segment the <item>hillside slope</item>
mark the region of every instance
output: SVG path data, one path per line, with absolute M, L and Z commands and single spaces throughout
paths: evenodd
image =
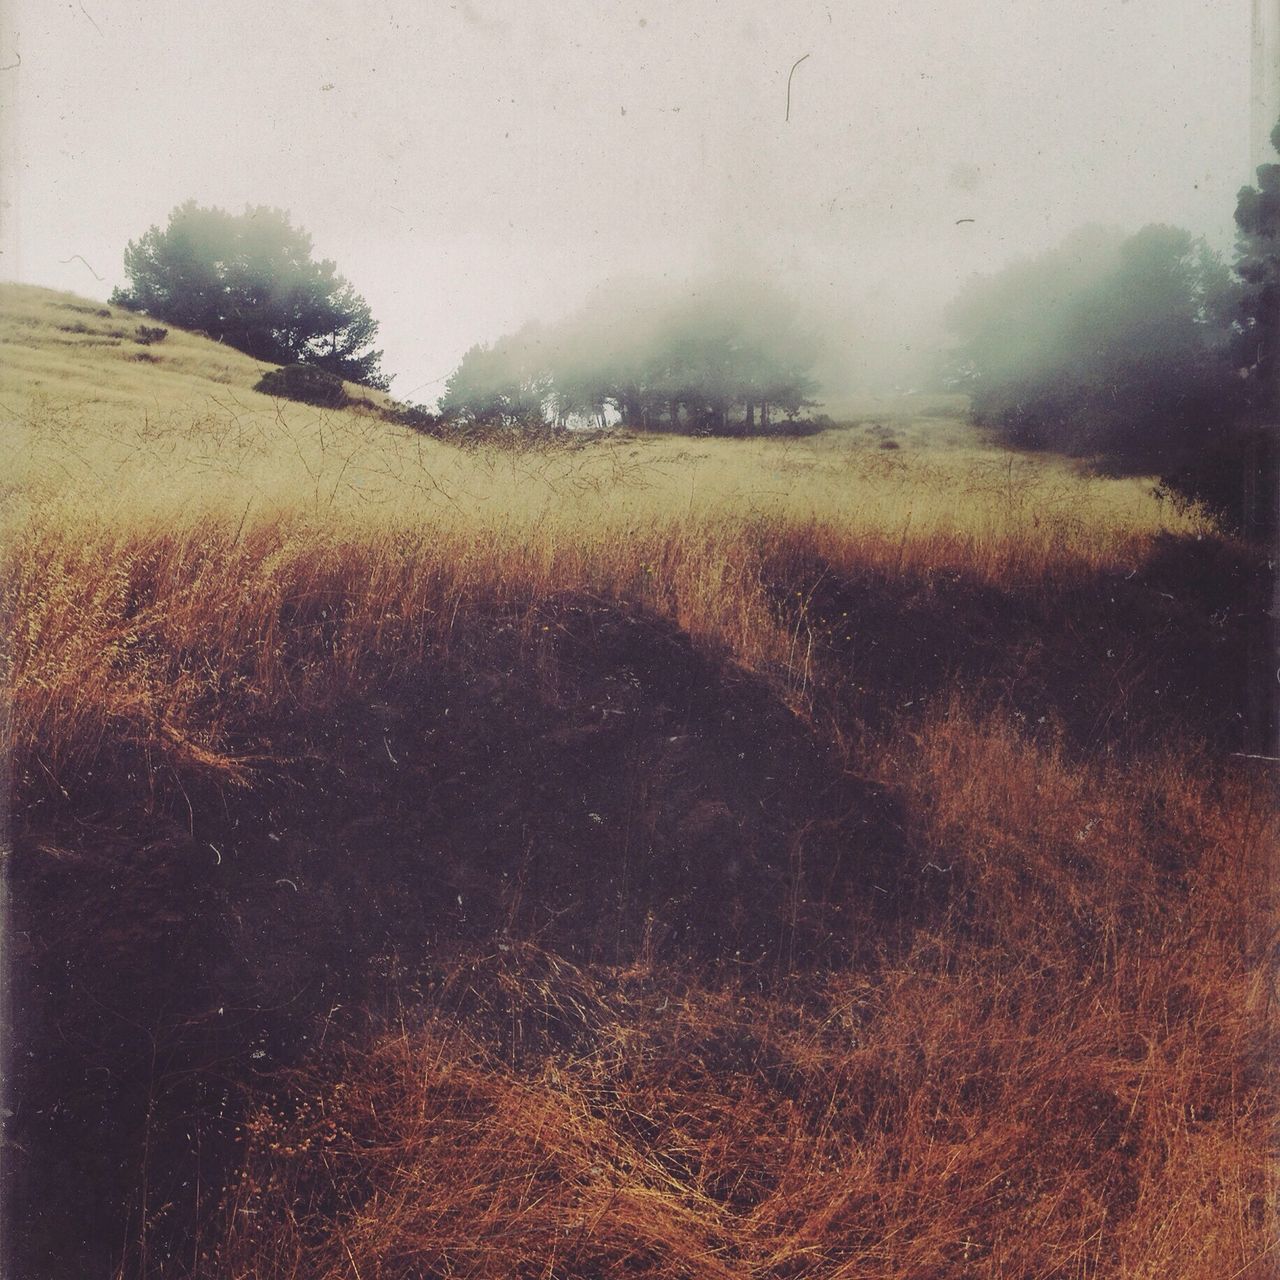
M 3 511 L 14 851 L 6 861 L 16 1033 L 9 1044 L 7 1202 L 13 1274 L 166 1276 L 618 1274 L 759 1276 L 1268 1275 L 1277 1206 L 1265 1156 L 1276 1103 L 1270 1074 L 1275 802 L 1268 766 L 1230 754 L 1268 740 L 1274 725 L 1249 683 L 1270 650 L 1267 565 L 1192 511 L 1169 510 L 1146 486 L 989 448 L 955 419 L 871 420 L 800 442 L 617 437 L 462 449 L 408 432 L 368 405 L 330 413 L 257 395 L 258 364 L 191 334 L 139 345 L 129 318 L 70 297 L 6 285 L 0 292 L 0 410 L 16 458 Z

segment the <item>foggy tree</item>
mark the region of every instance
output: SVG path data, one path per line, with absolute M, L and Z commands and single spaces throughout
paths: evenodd
M 1165 477 L 1171 487 L 1221 512 L 1243 533 L 1273 543 L 1280 520 L 1280 265 L 1280 164 L 1274 162 L 1258 166 L 1256 186 L 1244 186 L 1238 193 L 1235 217 L 1237 236 L 1234 271 L 1238 281 L 1230 345 L 1235 377 L 1232 397 L 1224 398 L 1231 415 L 1210 424 L 1198 449 Z M 1280 153 L 1280 121 L 1271 132 L 1272 146 Z
M 551 375 L 545 366 L 539 340 L 540 330 L 535 326 L 528 326 L 516 334 L 505 337 L 492 344 L 477 344 L 468 350 L 447 382 L 439 403 L 441 412 L 446 418 L 466 426 L 539 427 L 546 425 L 548 407 L 553 395 Z
M 1077 233 L 1059 248 L 971 284 L 950 308 L 947 319 L 960 338 L 957 355 L 971 394 L 974 418 L 1016 445 L 1100 457 L 1123 467 L 1156 470 L 1175 465 L 1211 421 L 1224 417 L 1231 394 L 1227 360 L 1233 292 L 1230 274 L 1220 258 L 1202 240 L 1179 228 L 1151 225 L 1127 238 L 1096 228 Z
M 1250 412 L 1259 418 L 1274 421 L 1280 416 L 1280 365 L 1277 358 L 1280 347 L 1280 163 L 1268 163 L 1257 168 L 1257 187 L 1244 186 L 1239 192 L 1235 217 L 1238 235 L 1235 268 L 1241 282 L 1238 336 L 1234 347 Z M 1272 146 L 1280 154 L 1280 121 L 1271 132 Z
M 154 226 L 128 245 L 123 259 L 130 286 L 113 292 L 112 302 L 206 334 L 256 358 L 276 364 L 308 364 L 347 380 L 385 390 L 389 381 L 380 370 L 381 352 L 369 349 L 379 329 L 367 303 L 339 273 L 331 260 L 313 260 L 311 235 L 291 224 L 287 211 L 265 207 L 247 207 L 240 216 L 189 201 L 173 210 L 166 228 Z
M 795 415 L 817 387 L 810 371 L 816 356 L 816 339 L 805 330 L 792 301 L 776 289 L 732 279 L 706 281 L 691 298 L 668 304 L 660 313 L 655 337 L 651 341 L 639 395 L 640 426 L 690 427 L 715 433 L 768 427 L 770 410 Z
M 1280 366 L 1280 163 L 1258 168 L 1257 184 L 1240 190 L 1235 213 L 1238 234 L 1232 270 L 1202 241 L 1177 228 L 1150 225 L 1128 239 L 1096 228 L 1077 233 L 1059 248 L 968 285 L 949 310 L 948 321 L 960 340 L 953 354 L 958 380 L 971 394 L 973 416 L 1012 444 L 1098 458 L 1115 469 L 1159 474 L 1165 492 L 1200 501 L 1248 535 L 1274 536 L 1280 501 Z M 1271 139 L 1280 152 L 1279 123 Z
M 555 326 L 531 325 L 493 345 L 472 347 L 450 379 L 440 405 L 446 416 L 463 424 L 536 425 L 549 422 L 563 428 L 573 420 L 601 425 L 612 419 L 638 429 L 725 433 L 769 428 L 771 415 L 793 417 L 808 404 L 817 384 L 810 373 L 819 347 L 792 300 L 777 289 L 727 277 L 704 279 L 684 295 L 635 280 L 613 282 L 596 291 L 577 314 Z
M 1116 268 L 1123 235 L 1111 229 L 1087 226 L 1072 234 L 1061 246 L 1033 258 L 1014 262 L 992 276 L 974 278 L 948 307 L 946 320 L 959 341 L 951 356 L 957 380 L 971 395 L 974 416 L 987 424 L 998 425 L 1013 442 L 1030 446 L 1054 444 L 1042 426 L 1043 411 L 1028 413 L 1025 408 L 1054 376 L 1072 316 L 1078 312 L 1087 293 Z

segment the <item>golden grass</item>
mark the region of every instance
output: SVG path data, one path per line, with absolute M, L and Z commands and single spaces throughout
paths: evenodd
M 522 605 L 559 592 L 581 592 L 643 604 L 792 689 L 805 689 L 810 645 L 802 627 L 782 621 L 770 592 L 805 593 L 815 559 L 840 572 L 862 567 L 923 574 L 949 568 L 1004 583 L 1076 577 L 1099 568 L 1137 568 L 1157 528 L 1137 532 L 1116 503 L 1113 526 L 1090 524 L 1066 500 L 1036 515 L 1026 494 L 1012 498 L 1006 512 L 985 509 L 979 463 L 966 464 L 967 497 L 923 460 L 912 475 L 874 476 L 858 457 L 830 464 L 810 454 L 792 488 L 753 511 L 744 492 L 708 464 L 707 483 L 721 488 L 689 503 L 701 473 L 652 462 L 637 475 L 594 483 L 604 453 L 655 453 L 658 446 L 598 445 L 584 459 L 448 458 L 453 468 L 473 467 L 467 492 L 458 484 L 424 497 L 419 513 L 333 506 L 319 516 L 305 504 L 262 501 L 256 510 L 237 493 L 181 492 L 124 481 L 95 504 L 61 494 L 19 508 L 6 532 L 5 613 L 12 618 L 12 733 L 19 758 L 38 747 L 57 760 L 119 718 L 152 723 L 165 741 L 203 742 L 216 750 L 218 709 L 206 696 L 228 670 L 238 670 L 260 699 L 273 697 L 285 678 L 278 635 L 283 613 L 342 619 L 324 662 L 331 677 L 346 679 L 369 662 L 419 662 L 428 640 L 442 642 L 477 609 Z M 868 489 L 856 512 L 839 515 L 842 490 L 856 483 Z M 933 504 L 931 518 L 914 514 L 911 483 L 919 505 Z
M 669 969 L 660 955 L 625 969 L 578 969 L 529 947 L 446 966 L 435 990 L 406 1000 L 405 1026 L 331 1049 L 293 1076 L 249 1126 L 243 1178 L 229 1200 L 226 1229 L 196 1273 L 245 1277 L 555 1276 L 910 1277 L 1253 1280 L 1275 1273 L 1274 1091 L 1271 1080 L 1274 804 L 1264 787 L 1187 745 L 1083 764 L 1050 741 L 956 703 L 863 740 L 863 762 L 898 799 L 919 864 L 902 870 L 918 910 L 898 920 L 871 968 L 800 976 L 766 994 L 748 983 Z M 501 616 L 525 624 L 532 604 L 568 592 L 643 604 L 769 680 L 803 712 L 816 677 L 804 602 L 818 572 L 941 575 L 1041 589 L 1139 569 L 1161 533 L 1213 536 L 1210 521 L 1160 504 L 1141 480 L 1103 480 L 1056 459 L 990 449 L 941 405 L 899 430 L 897 451 L 863 427 L 790 442 L 614 437 L 537 449 L 458 449 L 386 423 L 371 407 L 327 413 L 255 394 L 258 364 L 189 334 L 144 348 L 129 339 L 136 320 L 63 295 L 0 288 L 0 412 L 15 465 L 4 483 L 3 609 L 17 825 L 37 793 L 73 803 L 91 772 L 130 753 L 151 773 L 249 786 L 271 763 L 272 743 L 244 738 L 244 724 L 325 703 L 345 688 L 430 666 Z M 503 1025 L 543 1030 L 517 1050 Z
M 327 664 L 344 680 L 363 662 L 418 660 L 426 630 L 439 640 L 474 607 L 523 603 L 573 590 L 642 603 L 796 690 L 808 681 L 808 640 L 779 618 L 768 588 L 805 590 L 811 564 L 920 573 L 954 570 L 980 581 L 1032 583 L 1138 565 L 1157 534 L 1207 532 L 1204 518 L 1159 504 L 1142 481 L 1090 478 L 1062 460 L 1014 456 L 982 445 L 956 419 L 931 419 L 949 447 L 882 450 L 864 431 L 834 431 L 810 440 L 741 441 L 614 437 L 536 450 L 455 448 L 389 424 L 368 408 L 329 413 L 252 392 L 260 364 L 180 330 L 144 349 L 129 340 L 136 318 L 46 291 L 7 286 L 0 290 L 0 404 L 14 466 L 5 489 L 4 615 L 11 618 L 11 728 L 18 762 L 41 753 L 41 767 L 60 777 L 60 761 L 82 759 L 113 721 L 231 770 L 213 692 L 227 670 L 237 670 L 259 700 L 271 697 L 285 679 L 275 641 L 283 608 L 311 617 L 330 607 L 344 619 Z

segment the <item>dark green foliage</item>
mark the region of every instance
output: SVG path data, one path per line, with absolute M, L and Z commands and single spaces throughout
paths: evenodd
M 1241 282 L 1238 322 L 1239 330 L 1234 349 L 1244 385 L 1244 397 L 1251 415 L 1258 420 L 1269 420 L 1273 425 L 1280 416 L 1280 244 L 1280 164 L 1270 163 L 1257 168 L 1257 187 L 1245 187 L 1239 192 L 1235 217 L 1237 228 L 1237 252 L 1235 270 Z M 1280 122 L 1270 135 L 1274 148 L 1280 153 Z
M 286 212 L 266 207 L 248 208 L 240 216 L 189 201 L 174 210 L 165 229 L 154 226 L 125 250 L 125 266 L 131 285 L 113 292 L 111 302 L 205 334 L 259 359 L 277 364 L 302 363 L 326 370 L 341 379 L 385 390 L 388 380 L 380 371 L 381 351 L 368 350 L 379 328 L 367 304 L 328 260 L 313 261 L 311 236 L 292 225 Z
M 1181 463 L 1167 470 L 1156 493 L 1178 501 L 1193 500 L 1221 515 L 1233 528 L 1261 540 L 1274 541 L 1280 501 L 1280 451 L 1275 424 L 1252 423 L 1245 421 L 1232 423 L 1218 438 L 1209 440 L 1199 452 L 1188 453 Z
M 1096 228 L 1078 233 L 1060 248 L 971 285 L 952 307 L 949 319 L 962 340 L 958 353 L 971 395 L 975 418 L 1015 445 L 1099 457 L 1126 468 L 1159 469 L 1175 464 L 1203 431 L 1205 421 L 1221 415 L 1233 392 L 1226 355 L 1231 294 L 1229 275 L 1218 257 L 1184 230 L 1151 225 L 1129 238 Z
M 294 364 L 271 370 L 263 376 L 255 386 L 255 390 L 274 396 L 328 408 L 339 408 L 348 404 L 349 399 L 342 380 L 323 369 L 308 365 Z
M 1280 162 L 1259 166 L 1256 186 L 1240 189 L 1235 216 L 1237 235 L 1235 270 L 1239 285 L 1231 352 L 1237 379 L 1238 410 L 1230 430 L 1221 433 L 1168 480 L 1176 488 L 1223 512 L 1239 529 L 1274 543 L 1280 518 Z M 1271 133 L 1272 146 L 1280 153 L 1280 121 Z
M 975 419 L 1017 447 L 1052 449 L 1096 460 L 1110 471 L 1158 474 L 1162 493 L 1180 501 L 1199 501 L 1240 531 L 1259 538 L 1274 538 L 1280 505 L 1280 450 L 1277 446 L 1280 389 L 1280 163 L 1258 168 L 1258 186 L 1241 189 L 1236 210 L 1237 248 L 1232 271 L 1203 242 L 1174 227 L 1148 226 L 1130 238 L 1097 228 L 1079 232 L 1058 249 L 971 284 L 950 308 L 949 321 L 960 340 L 953 359 L 958 382 L 970 391 Z M 1280 150 L 1279 124 L 1272 137 Z
M 164 341 L 167 337 L 169 330 L 162 326 L 149 326 L 141 323 L 135 331 L 135 341 L 141 345 L 150 345 Z
M 1259 166 L 1256 185 L 1240 189 L 1235 214 L 1237 237 L 1234 271 L 1237 279 L 1228 342 L 1233 378 L 1225 419 L 1206 416 L 1197 448 L 1185 451 L 1177 466 L 1162 477 L 1171 490 L 1193 498 L 1222 513 L 1236 529 L 1274 544 L 1280 519 L 1280 228 L 1280 162 Z M 1278 122 L 1271 135 L 1272 146 L 1280 153 L 1280 126 Z

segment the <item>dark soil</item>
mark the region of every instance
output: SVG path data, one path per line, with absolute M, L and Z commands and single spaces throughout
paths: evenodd
M 29 1159 L 11 1188 L 21 1275 L 107 1276 L 123 1251 L 159 1270 L 171 1249 L 191 1250 L 190 1224 L 214 1203 L 234 1140 L 238 1083 L 296 1059 L 342 1009 L 368 1005 L 387 984 L 387 956 L 412 975 L 440 949 L 465 940 L 542 937 L 573 958 L 621 962 L 647 946 L 773 973 L 785 969 L 803 933 L 806 953 L 894 848 L 891 807 L 875 789 L 855 779 L 766 683 L 699 651 L 675 626 L 638 611 L 576 598 L 543 603 L 531 617 L 492 617 L 467 643 L 395 687 L 363 688 L 320 710 L 301 707 L 284 722 L 244 726 L 246 742 L 269 742 L 276 765 L 260 769 L 252 790 L 217 790 L 183 782 L 157 798 L 122 746 L 122 772 L 58 806 L 39 805 L 19 827 L 11 868 L 18 1023 L 12 1132 Z

